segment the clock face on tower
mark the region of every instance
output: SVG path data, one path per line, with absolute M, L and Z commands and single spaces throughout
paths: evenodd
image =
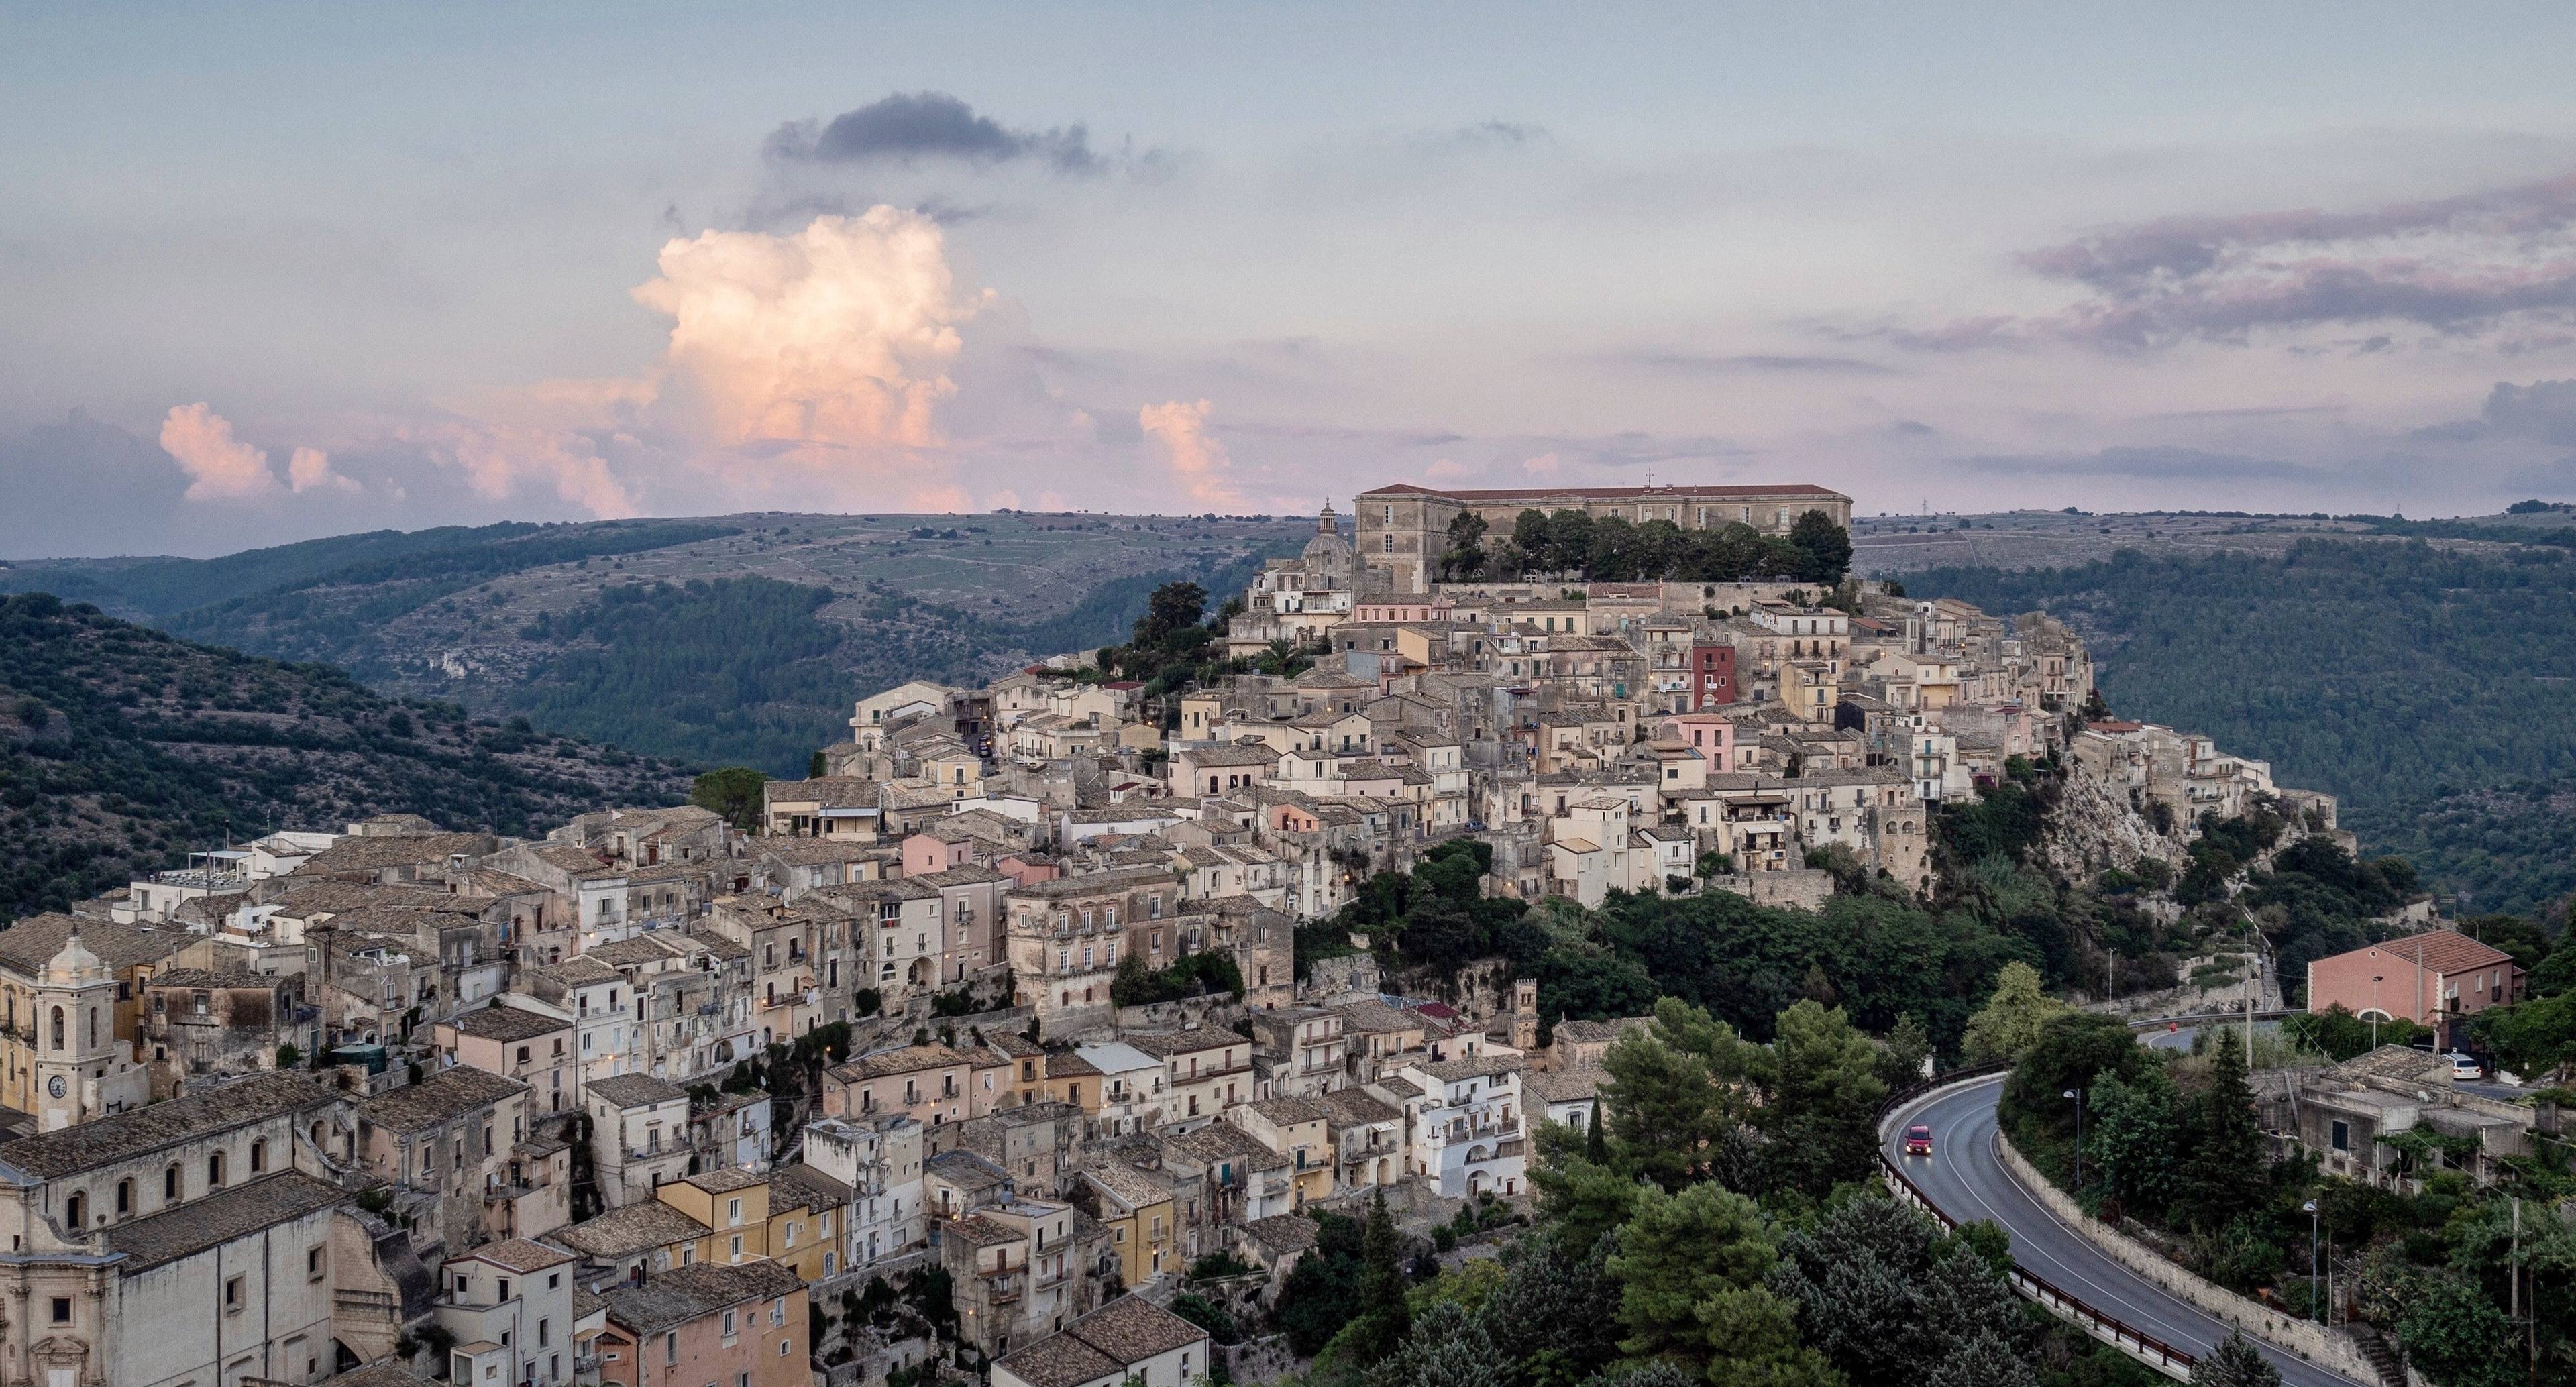
M 67 1084 L 65 1078 L 59 1074 L 50 1078 L 47 1086 L 49 1094 L 56 1099 L 62 1099 L 67 1093 Z

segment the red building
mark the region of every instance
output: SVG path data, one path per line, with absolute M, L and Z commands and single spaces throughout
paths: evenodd
M 2451 1020 L 2520 999 L 2524 994 L 2524 973 L 2507 954 L 2452 929 L 2436 929 L 2317 960 L 2308 965 L 2307 1008 L 2320 1013 L 2338 1004 L 2362 1018 L 2406 1019 L 2437 1030 L 2445 1044 L 2452 1044 Z
M 1691 688 L 1690 711 L 1701 711 L 1738 701 L 1738 686 L 1736 677 L 1735 648 L 1730 644 L 1695 644 L 1691 648 Z

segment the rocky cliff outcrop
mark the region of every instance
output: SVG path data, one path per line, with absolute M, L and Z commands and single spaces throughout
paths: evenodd
M 2130 801 L 2126 794 L 2092 777 L 2076 773 L 2063 782 L 2043 838 L 2043 850 L 2050 872 L 2081 882 L 2109 868 L 2130 868 L 2142 858 L 2155 858 L 2179 871 L 2187 859 L 2183 841 L 2163 834 Z

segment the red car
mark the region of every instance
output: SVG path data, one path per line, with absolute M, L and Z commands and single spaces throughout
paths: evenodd
M 1928 1125 L 1916 1124 L 1908 1128 L 1904 1137 L 1903 1149 L 1907 1156 L 1930 1156 L 1933 1151 L 1932 1133 Z

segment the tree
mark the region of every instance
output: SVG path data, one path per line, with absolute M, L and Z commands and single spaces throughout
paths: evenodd
M 1873 1114 L 1889 1089 L 1876 1073 L 1878 1053 L 1868 1037 L 1851 1026 L 1842 1008 L 1825 1008 L 1813 1000 L 1802 1000 L 1779 1014 L 1774 1045 L 1776 1076 L 1768 1100 L 1756 1113 L 1770 1141 L 1767 1147 L 1778 1182 L 1822 1200 L 1837 1182 L 1864 1179 L 1876 1160 Z
M 818 749 L 811 754 L 808 763 L 808 778 L 824 778 L 828 772 L 828 760 L 825 753 Z
M 749 767 L 733 766 L 709 771 L 697 776 L 692 785 L 690 803 L 717 814 L 738 831 L 751 832 L 758 828 L 763 804 L 763 787 L 769 777 Z
M 1543 570 L 1552 562 L 1554 539 L 1553 526 L 1548 516 L 1535 508 L 1523 510 L 1516 518 L 1510 540 L 1511 546 L 1520 553 L 1531 567 Z
M 1853 1383 L 1902 1382 L 1949 1366 L 1947 1381 L 2031 1382 L 2026 1365 L 2019 1374 L 1980 1380 L 1969 1373 L 1993 1370 L 1998 1360 L 1986 1338 L 2010 1348 L 2023 1340 L 2021 1311 L 2003 1275 L 1974 1237 L 1944 1234 L 1929 1217 L 1886 1196 L 1875 1194 L 1842 1202 L 1819 1216 L 1813 1226 L 1780 1239 L 1780 1264 L 1767 1284 L 1798 1311 L 1808 1340 Z
M 1704 1366 L 1714 1356 L 1709 1323 L 1702 1318 L 1703 1307 L 1722 1294 L 1757 1290 L 1777 1259 L 1767 1221 L 1753 1201 L 1712 1183 L 1701 1183 L 1674 1195 L 1651 1187 L 1642 1192 L 1633 1218 L 1619 1232 L 1618 1251 L 1608 1259 L 1607 1270 L 1621 1285 L 1620 1319 L 1629 1334 L 1621 1349 L 1635 1358 L 1668 1354 Z M 1732 1313 L 1751 1313 L 1740 1304 Z
M 2194 1387 L 2279 1387 L 2281 1379 L 2278 1372 L 2240 1332 L 2231 1331 L 2227 1338 L 2213 1348 L 2195 1364 L 2190 1380 Z
M 1595 522 L 1588 512 L 1568 509 L 1556 512 L 1549 520 L 1547 532 L 1549 543 L 1544 566 L 1550 571 L 1577 577 L 1584 575 L 1593 553 L 1593 533 Z
M 1559 1236 L 1572 1247 L 1588 1249 L 1632 1217 L 1645 1184 L 1612 1168 L 1585 1157 L 1563 1157 L 1542 1162 L 1529 1170 L 1541 1213 L 1556 1227 Z
M 1404 1339 L 1410 1323 L 1400 1237 L 1387 1208 L 1382 1186 L 1372 1194 L 1361 1242 L 1358 1317 L 1352 1325 L 1354 1354 L 1361 1364 L 1372 1364 L 1388 1354 Z
M 1878 1062 L 1878 1071 L 1881 1079 L 1891 1091 L 1909 1086 L 1923 1078 L 1924 1061 L 1932 1054 L 1932 1042 L 1922 1019 L 1913 1011 L 1901 1013 L 1895 1026 L 1885 1036 Z
M 1604 1059 L 1605 1078 L 1599 1095 L 1609 1122 L 1608 1143 L 1618 1170 L 1626 1176 L 1651 1180 L 1671 1192 L 1681 1189 L 1705 1171 L 1715 1149 L 1725 1144 L 1742 1122 L 1742 1094 L 1737 1085 L 1750 1067 L 1749 1047 L 1705 1011 L 1670 997 L 1658 1002 L 1655 1022 L 1644 1032 L 1631 1031 L 1612 1044 Z
M 1963 1055 L 1973 1065 L 2018 1059 L 2037 1043 L 2041 1031 L 2050 1020 L 2069 1011 L 2065 1004 L 2043 993 L 2041 975 L 2026 963 L 2014 962 L 2003 965 L 1988 1003 L 1969 1022 L 1962 1040 Z
M 1368 1387 L 1506 1387 L 1513 1365 L 1501 1358 L 1479 1319 L 1454 1301 L 1435 1302 L 1367 1376 Z
M 2408 1362 L 2441 1387 L 2509 1387 L 2524 1380 L 2525 1374 L 2518 1355 L 2511 1350 L 2514 1327 L 2494 1299 L 2466 1277 L 2448 1270 L 2421 1277 L 2413 1299 L 2395 1328 Z
M 1848 570 L 1853 550 L 1848 531 L 1823 511 L 1811 509 L 1799 517 L 1792 527 L 1788 541 L 1798 552 L 1799 571 L 1792 575 L 1803 581 L 1825 584 L 1838 584 Z
M 2260 1206 L 2268 1183 L 2269 1165 L 2265 1139 L 2256 1121 L 2253 1098 L 2241 1057 L 2234 1046 L 2219 1046 L 2204 1088 L 2190 1104 L 2190 1117 L 2183 1137 L 2188 1149 L 2181 1173 L 2176 1208 L 2191 1227 L 2204 1234 L 2215 1233 Z
M 2134 1083 L 2122 1080 L 2116 1072 L 2098 1073 L 2086 1098 L 2091 1112 L 2086 1148 L 2107 1191 L 2132 1215 L 2152 1222 L 2169 1207 L 2176 1193 L 2177 1128 L 2175 1120 L 2176 1090 L 2161 1066 L 2148 1068 Z
M 1474 578 L 1484 573 L 1487 557 L 1481 544 L 1488 530 L 1488 522 L 1473 510 L 1463 510 L 1447 526 L 1445 547 L 1440 560 L 1442 575 L 1453 580 Z
M 1554 1235 L 1535 1235 L 1522 1243 L 1523 1255 L 1486 1299 L 1478 1315 L 1503 1362 L 1517 1364 L 1526 1387 L 1573 1387 L 1618 1357 L 1620 1287 L 1610 1278 L 1600 1252 L 1591 1244 L 1577 1244 L 1561 1230 Z
M 1213 1343 L 1220 1345 L 1233 1345 L 1241 1342 L 1241 1331 L 1230 1313 L 1220 1304 L 1196 1293 L 1185 1293 L 1174 1299 L 1170 1307 L 1174 1314 L 1208 1332 Z
M 1195 582 L 1179 581 L 1160 585 L 1149 595 L 1147 612 L 1138 618 L 1133 629 L 1131 643 L 1136 646 L 1157 649 L 1165 647 L 1173 636 L 1186 629 L 1197 627 L 1204 611 L 1206 592 Z

